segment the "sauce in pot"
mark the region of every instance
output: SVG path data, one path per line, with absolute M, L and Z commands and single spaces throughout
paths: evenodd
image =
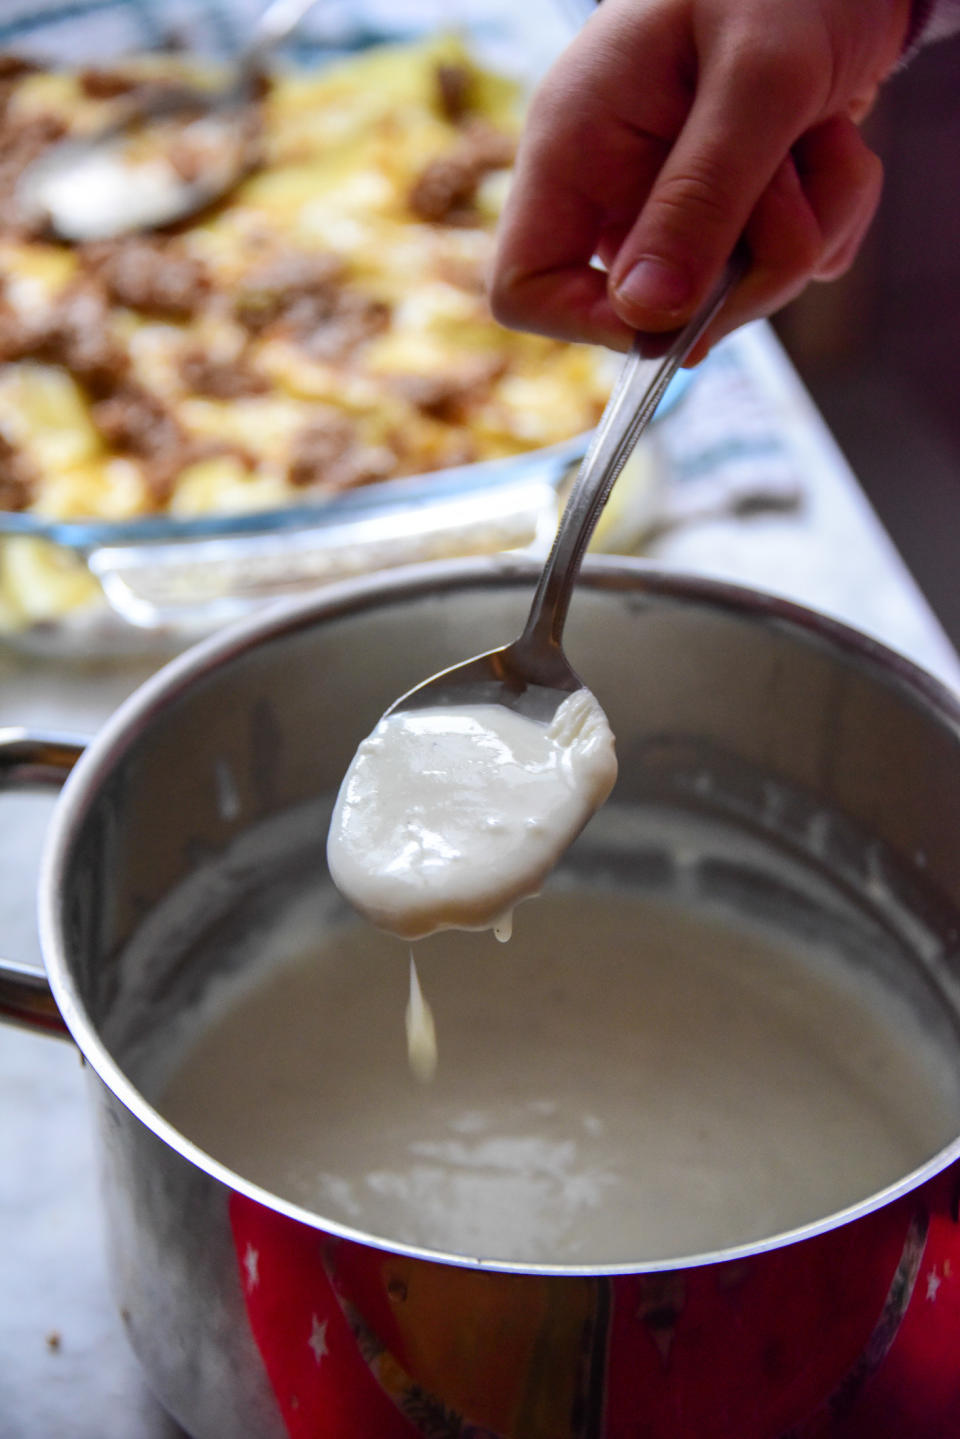
M 960 1120 L 960 1084 L 907 1003 L 866 967 L 849 964 L 825 943 L 804 941 L 705 901 L 571 886 L 519 911 L 513 943 L 499 946 L 488 933 L 447 932 L 417 945 L 416 961 L 444 1043 L 435 1082 L 424 1087 L 408 1071 L 402 1016 L 408 978 L 408 948 L 356 920 L 332 929 L 217 1016 L 194 1038 L 158 1102 L 163 1114 L 211 1155 L 279 1196 L 375 1236 L 488 1259 L 592 1264 L 675 1258 L 770 1237 L 864 1199 L 921 1164 L 956 1133 Z

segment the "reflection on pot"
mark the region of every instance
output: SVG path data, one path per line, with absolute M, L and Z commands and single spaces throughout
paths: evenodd
M 784 1250 L 684 1271 L 541 1280 L 445 1266 L 322 1235 L 241 1195 L 233 1195 L 229 1212 L 249 1321 L 291 1439 L 353 1439 L 362 1434 L 388 1439 L 518 1439 L 693 1439 L 890 1439 L 953 1432 L 960 1410 L 954 1363 L 960 1324 L 960 1231 L 954 1210 L 960 1175 L 955 1169 L 940 1185 L 944 1208 L 933 1214 L 911 1199 L 804 1243 L 802 1255 Z

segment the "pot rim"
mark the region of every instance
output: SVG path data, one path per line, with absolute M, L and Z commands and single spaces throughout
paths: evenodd
M 50 984 L 61 1016 L 83 1056 L 109 1092 L 161 1141 L 214 1180 L 280 1214 L 337 1237 L 417 1259 L 496 1272 L 574 1278 L 662 1272 L 741 1260 L 797 1244 L 868 1216 L 923 1186 L 960 1157 L 960 1134 L 922 1164 L 878 1192 L 829 1215 L 757 1241 L 672 1258 L 595 1264 L 561 1264 L 500 1260 L 436 1250 L 375 1235 L 312 1212 L 244 1178 L 194 1144 L 149 1103 L 106 1048 L 76 989 L 62 938 L 58 904 L 73 840 L 103 779 L 158 714 L 196 680 L 256 646 L 330 618 L 448 589 L 534 585 L 542 565 L 530 557 L 495 556 L 428 562 L 331 585 L 309 596 L 271 605 L 187 649 L 144 682 L 117 709 L 88 746 L 67 779 L 52 820 L 43 855 L 38 886 L 38 916 L 41 946 Z M 960 696 L 906 657 L 864 633 L 812 609 L 754 588 L 664 569 L 635 557 L 587 556 L 579 584 L 591 588 L 627 590 L 667 602 L 705 604 L 777 629 L 787 628 L 858 661 L 873 677 L 910 696 L 960 737 Z

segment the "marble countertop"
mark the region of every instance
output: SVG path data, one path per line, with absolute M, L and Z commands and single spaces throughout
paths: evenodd
M 69 1044 L 7 1027 L 0 1032 L 0 1353 L 0 1439 L 172 1439 L 181 1433 L 153 1400 L 131 1354 L 111 1300 L 98 1211 L 96 1169 L 80 1059 Z M 702 454 L 730 438 L 730 414 L 757 439 L 735 462 L 775 468 L 800 490 L 798 507 L 744 518 L 703 518 L 668 532 L 647 551 L 661 564 L 758 586 L 825 611 L 892 645 L 954 687 L 960 687 L 958 659 L 766 324 L 744 330 L 728 345 L 729 362 L 704 384 L 697 410 L 664 425 L 661 441 L 669 463 L 690 465 L 692 444 Z M 101 659 L 78 663 L 26 655 L 9 646 L 0 650 L 0 723 L 91 735 L 124 696 L 156 667 L 157 658 Z M 47 796 L 6 795 L 0 837 L 0 952 L 15 960 L 40 963 L 31 903 L 43 834 L 53 801 Z

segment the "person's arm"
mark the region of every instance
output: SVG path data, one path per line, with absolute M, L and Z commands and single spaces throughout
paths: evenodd
M 905 45 L 925 41 L 960 0 L 919 17 L 907 0 L 653 0 L 604 0 L 543 82 L 532 105 L 501 230 L 491 287 L 493 309 L 503 323 L 625 349 L 634 330 L 671 330 L 687 318 L 715 280 L 741 234 L 753 257 L 750 271 L 695 357 L 730 328 L 780 307 L 814 278 L 833 278 L 847 269 L 874 214 L 881 189 L 881 167 L 856 128 L 884 79 L 898 66 Z

